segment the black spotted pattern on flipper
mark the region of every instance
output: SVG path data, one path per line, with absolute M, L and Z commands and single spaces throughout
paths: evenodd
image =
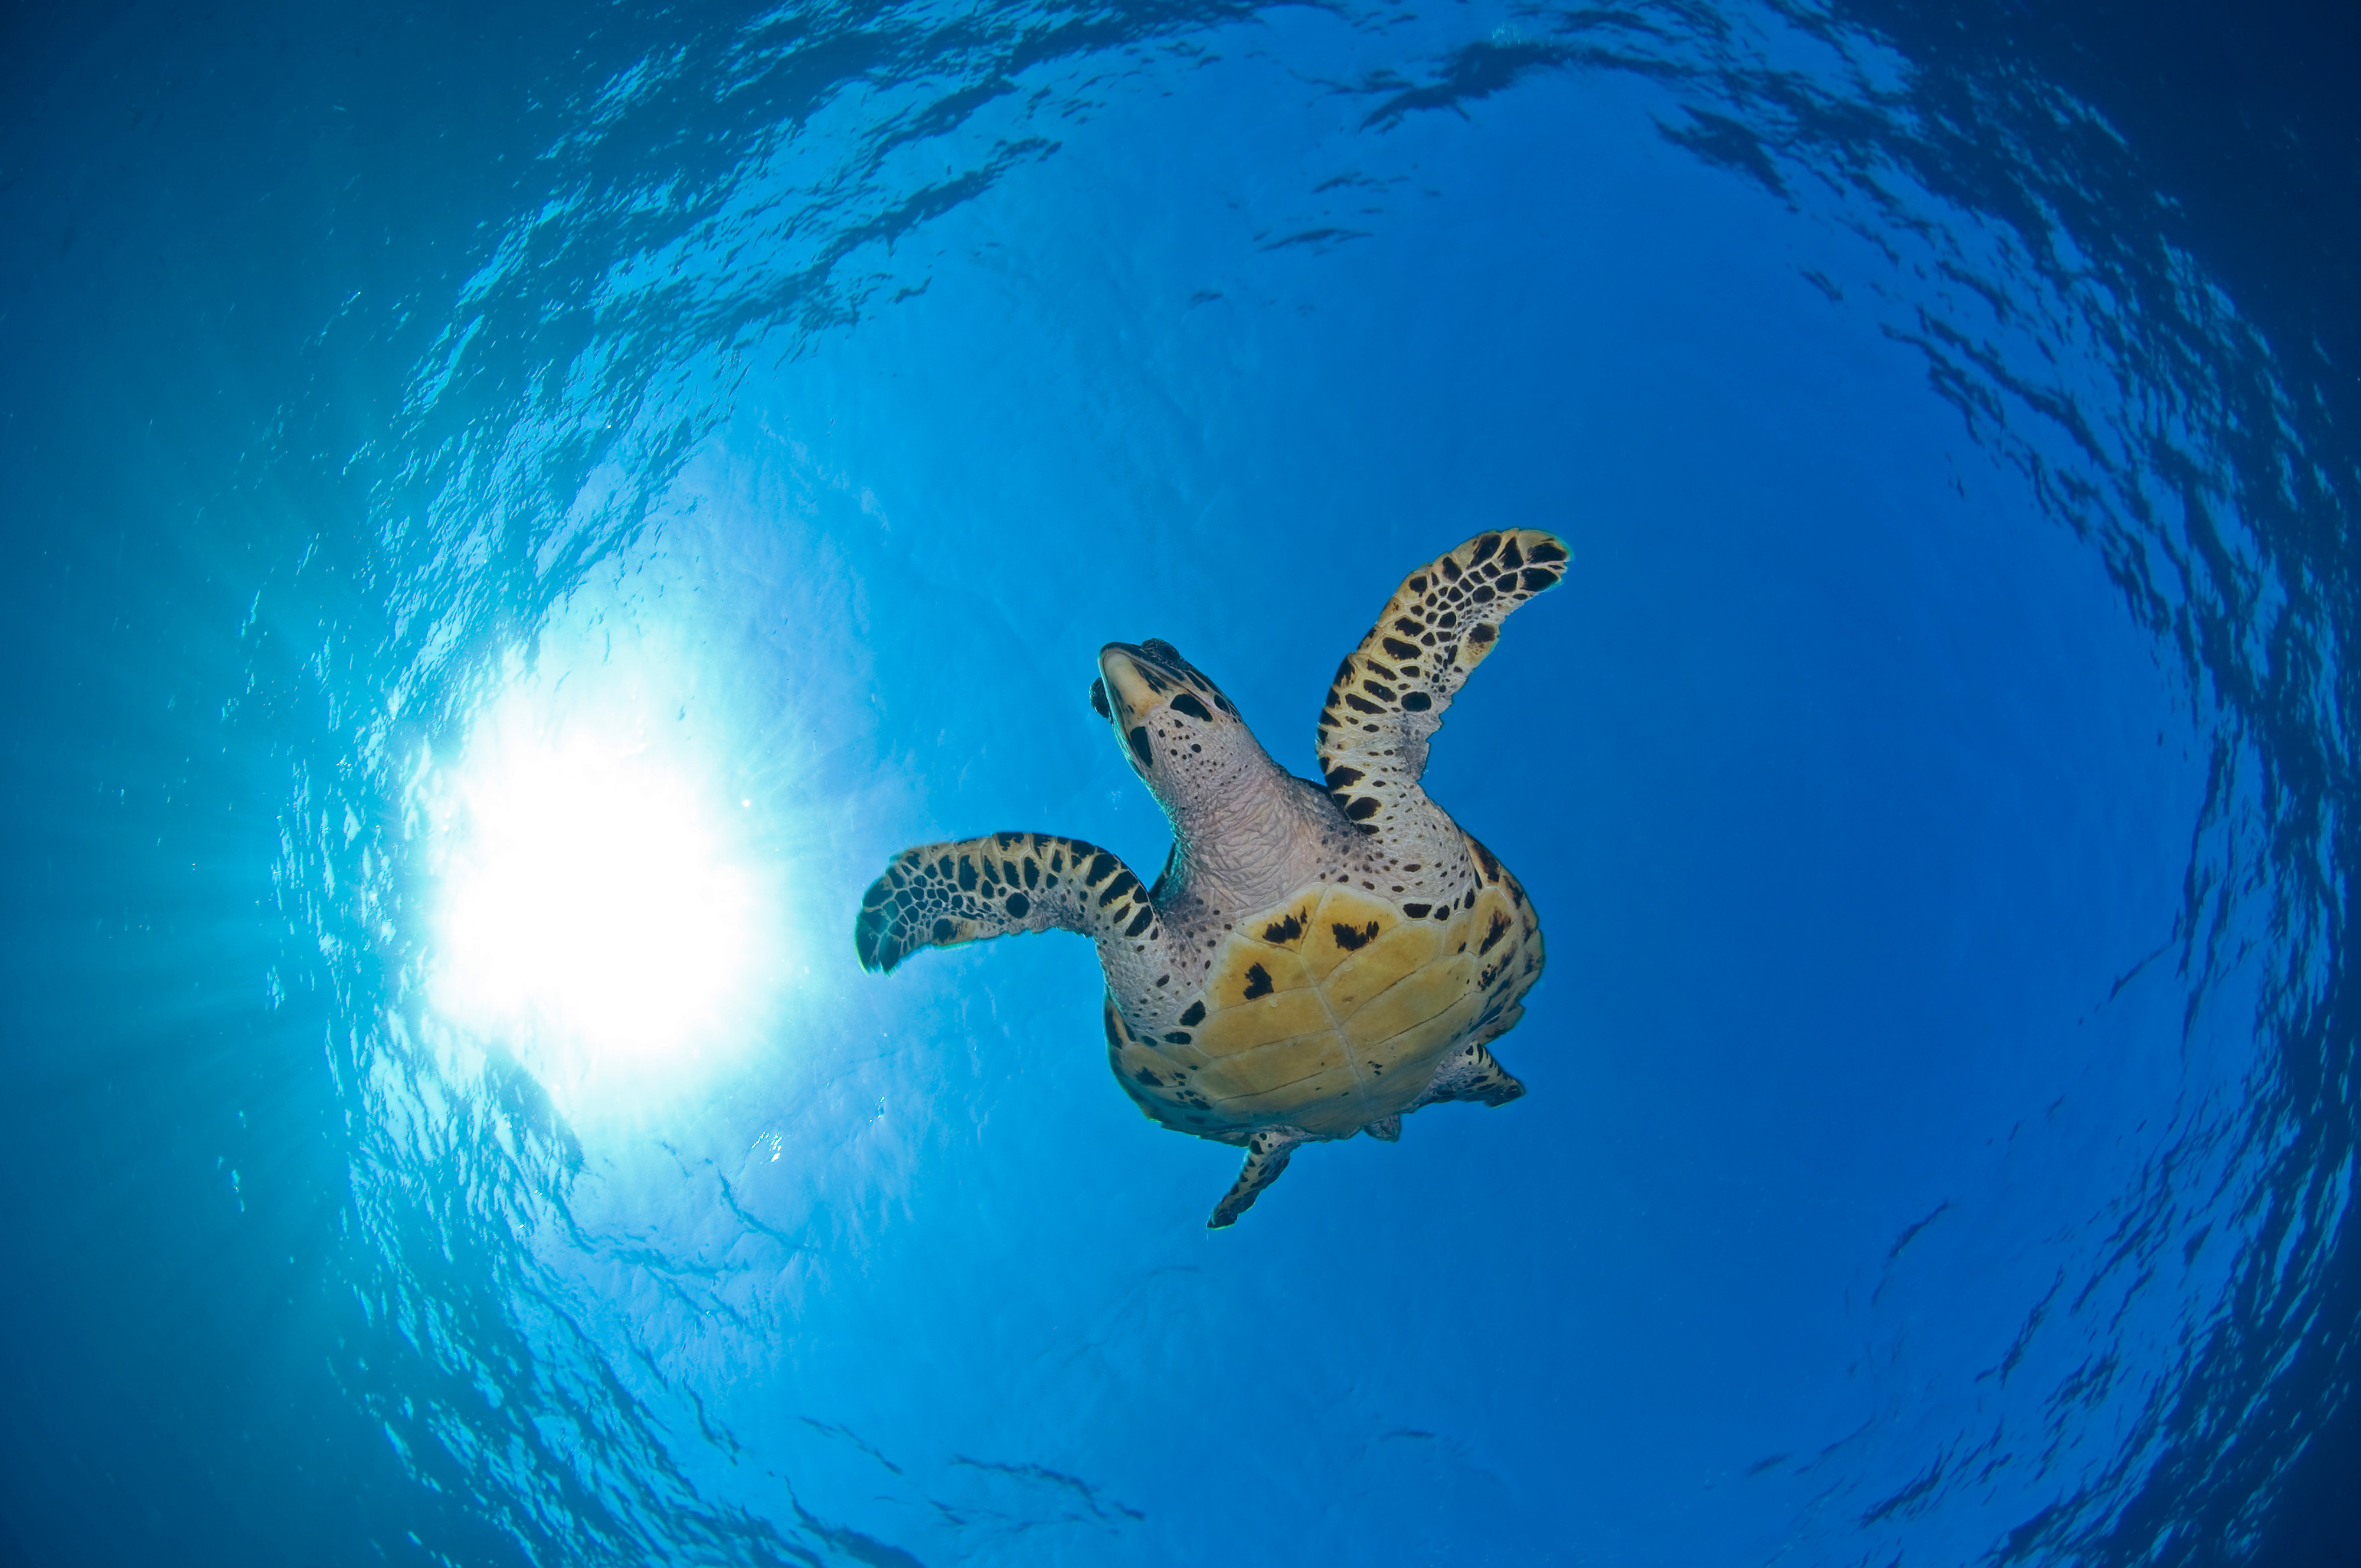
M 1239 1178 L 1213 1212 L 1208 1222 L 1208 1229 L 1226 1228 L 1255 1203 L 1261 1191 L 1284 1172 L 1296 1146 L 1305 1140 L 1305 1135 L 1289 1128 L 1266 1128 L 1253 1134 L 1247 1141 L 1247 1155 Z
M 1378 834 L 1399 818 L 1406 807 L 1425 804 L 1418 786 L 1425 766 L 1429 740 L 1467 674 L 1492 651 L 1500 624 L 1517 607 L 1559 581 L 1569 554 L 1558 539 L 1539 530 L 1506 530 L 1479 535 L 1408 576 L 1357 649 L 1341 665 L 1319 719 L 1318 750 L 1327 790 L 1345 817 L 1366 833 Z
M 1084 841 L 1045 834 L 1004 832 L 979 839 L 917 847 L 902 852 L 864 894 L 853 930 L 857 957 L 864 969 L 887 972 L 921 947 L 951 946 L 1004 935 L 1055 929 L 1073 930 L 1105 942 L 1160 938 L 1157 912 L 1148 891 L 1116 856 Z

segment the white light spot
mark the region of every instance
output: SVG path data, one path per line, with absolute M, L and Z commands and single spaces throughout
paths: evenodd
M 445 1014 L 484 1034 L 554 1036 L 607 1055 L 655 1056 L 726 1027 L 748 987 L 753 923 L 750 880 L 707 822 L 708 805 L 690 779 L 627 745 L 555 744 L 496 722 L 480 729 L 457 773 L 442 901 L 435 1000 Z

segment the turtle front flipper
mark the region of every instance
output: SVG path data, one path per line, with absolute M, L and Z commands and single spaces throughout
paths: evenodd
M 1420 787 L 1430 739 L 1466 675 L 1493 650 L 1500 623 L 1521 604 L 1557 583 L 1570 554 L 1561 541 L 1540 530 L 1508 530 L 1478 535 L 1411 574 L 1401 584 L 1369 632 L 1340 667 L 1320 717 L 1316 747 L 1330 795 L 1345 815 L 1368 833 L 1378 833 L 1425 800 Z
M 1307 1139 L 1305 1135 L 1292 1129 L 1265 1128 L 1249 1136 L 1245 1165 L 1235 1183 L 1213 1211 L 1208 1222 L 1208 1229 L 1226 1228 L 1254 1204 L 1260 1193 L 1285 1170 L 1295 1146 Z
M 1011 934 L 1055 929 L 1077 931 L 1106 943 L 1160 934 L 1158 914 L 1139 879 L 1113 854 L 1082 840 L 1038 833 L 1004 832 L 978 839 L 917 847 L 900 853 L 864 894 L 853 933 L 857 956 L 864 969 L 888 972 L 920 947 L 945 947 Z

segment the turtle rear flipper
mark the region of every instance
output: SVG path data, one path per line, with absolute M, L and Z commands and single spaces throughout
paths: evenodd
M 1407 576 L 1373 627 L 1340 667 L 1318 721 L 1317 750 L 1329 794 L 1347 817 L 1370 835 L 1416 819 L 1429 806 L 1421 785 L 1430 739 L 1466 677 L 1494 649 L 1500 623 L 1518 607 L 1559 581 L 1570 552 L 1555 536 L 1538 530 L 1508 530 L 1480 534 Z
M 1084 841 L 1040 833 L 1005 832 L 977 839 L 917 847 L 902 852 L 864 894 L 853 932 L 857 957 L 864 969 L 887 972 L 921 946 L 949 947 L 1005 935 L 1055 929 L 1073 930 L 1105 942 L 1161 939 L 1160 926 L 1148 890 L 1118 857 Z
M 1444 1060 L 1418 1105 L 1445 1102 L 1472 1102 L 1496 1107 L 1521 1097 L 1526 1091 L 1524 1084 L 1500 1066 L 1483 1044 L 1471 1042 Z
M 1295 1146 L 1305 1140 L 1305 1135 L 1291 1130 L 1266 1128 L 1250 1135 L 1245 1165 L 1235 1183 L 1213 1211 L 1208 1222 L 1208 1229 L 1226 1228 L 1253 1205 L 1261 1192 L 1285 1170 Z

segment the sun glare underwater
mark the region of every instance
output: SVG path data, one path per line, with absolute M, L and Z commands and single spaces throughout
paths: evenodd
M 753 801 L 727 795 L 725 761 L 701 753 L 702 734 L 684 734 L 687 698 L 661 689 L 679 675 L 677 660 L 634 647 L 619 663 L 609 629 L 598 654 L 567 663 L 553 642 L 504 663 L 505 685 L 479 709 L 447 774 L 423 754 L 412 788 L 435 909 L 426 957 L 434 1012 L 473 1037 L 500 1042 L 577 1116 L 595 1109 L 585 1093 L 631 1098 L 711 1088 L 709 1071 L 749 1037 L 764 1032 L 798 952 L 779 918 L 774 889 L 787 868 L 759 862 L 764 849 L 745 824 Z
M 944 1564 L 2213 1564 L 2354 1561 L 2355 1006 L 2356 465 L 2349 214 L 2319 126 L 2348 127 L 2350 24 L 2211 33 L 1957 4 L 939 5 L 313 8 L 256 4 L 232 16 L 144 5 L 21 22 L 0 149 L 0 511 L 12 519 L 10 1308 L 0 1558 L 27 1563 Z M 1547 932 L 1548 966 L 1492 1050 L 1528 1091 L 1510 1104 L 1428 1103 L 1379 1138 L 1309 1145 L 1232 1229 L 1206 1231 L 1240 1152 L 1159 1128 L 1115 1081 L 1092 944 L 1056 933 L 856 963 L 862 894 L 904 848 L 1009 830 L 1086 839 L 1150 883 L 1173 838 L 1091 694 L 1106 644 L 1177 646 L 1289 772 L 1312 778 L 1323 696 L 1406 573 L 1485 530 L 1545 530 L 1571 554 L 1452 702 L 1423 784 L 1517 878 Z
M 451 963 L 438 1002 L 489 1033 L 533 1017 L 625 1050 L 660 1050 L 691 1027 L 714 1028 L 716 1005 L 737 982 L 747 956 L 741 879 L 721 862 L 689 791 L 635 755 L 592 744 L 556 751 L 486 736 L 472 751 L 459 795 L 467 827 L 446 871 L 443 943 Z

